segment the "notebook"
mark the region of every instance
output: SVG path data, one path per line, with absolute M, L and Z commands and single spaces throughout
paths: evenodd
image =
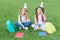
M 46 32 L 38 32 L 38 36 L 46 36 Z
M 15 38 L 22 38 L 24 35 L 24 33 L 22 32 L 17 32 L 15 36 Z

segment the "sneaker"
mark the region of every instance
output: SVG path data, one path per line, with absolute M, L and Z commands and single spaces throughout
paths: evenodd
M 34 28 L 35 26 L 35 24 L 32 24 L 31 27 Z
M 46 29 L 43 25 L 41 28 L 40 26 L 41 30 L 46 31 Z
M 20 26 L 19 29 L 22 29 Z
M 35 25 L 34 30 L 38 30 L 39 28 L 40 27 L 36 26 Z
M 25 30 L 28 30 L 28 27 L 25 27 Z
M 23 29 L 28 30 L 28 27 L 24 27 Z

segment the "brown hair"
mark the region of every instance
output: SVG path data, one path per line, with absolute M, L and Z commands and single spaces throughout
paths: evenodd
M 37 10 L 39 8 L 41 8 L 44 15 L 44 8 L 40 7 L 37 7 L 35 11 L 35 13 L 37 21 L 38 21 L 38 17 Z M 43 20 L 43 15 L 42 17 L 42 22 Z
M 29 11 L 25 8 L 21 8 L 19 11 L 20 19 L 21 22 L 21 10 L 24 9 L 25 9 L 27 13 Z M 26 14 L 26 18 L 27 20 L 27 16 Z

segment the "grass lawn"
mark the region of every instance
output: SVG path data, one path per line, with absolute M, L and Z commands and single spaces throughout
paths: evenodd
M 60 40 L 60 0 L 0 0 L 0 40 Z M 34 19 L 35 8 L 39 6 L 41 1 L 45 2 L 44 3 L 45 12 L 47 19 L 47 21 L 49 21 L 53 23 L 56 27 L 57 31 L 56 33 L 51 35 L 47 35 L 46 37 L 39 37 L 37 33 L 40 31 L 34 31 L 31 27 L 28 31 L 24 30 L 19 30 L 20 32 L 24 32 L 24 36 L 25 37 L 21 38 L 18 39 L 14 37 L 16 32 L 14 33 L 9 33 L 6 28 L 6 22 L 8 19 L 12 21 L 13 23 L 17 21 L 17 17 L 19 9 L 22 8 L 24 3 L 26 2 L 28 7 L 29 14 L 29 18 L 30 17 L 32 22 L 34 22 L 33 17 Z

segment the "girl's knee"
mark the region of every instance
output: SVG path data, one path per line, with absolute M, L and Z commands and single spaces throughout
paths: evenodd
M 32 22 L 28 22 L 23 25 L 27 26 L 31 26 Z
M 17 22 L 15 22 L 15 24 L 17 27 L 21 27 L 21 25 Z

